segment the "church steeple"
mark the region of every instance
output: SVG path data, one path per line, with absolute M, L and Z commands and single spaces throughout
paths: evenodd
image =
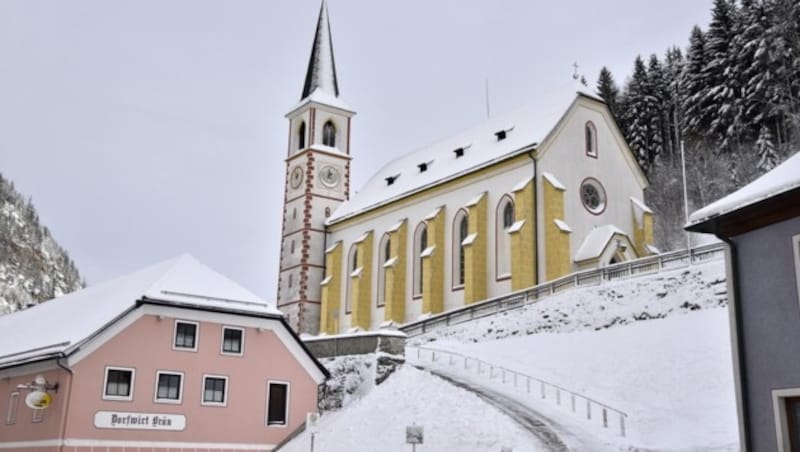
M 289 121 L 289 140 L 286 158 L 286 175 L 280 267 L 277 298 L 278 307 L 286 314 L 287 321 L 296 332 L 315 334 L 319 331 L 321 314 L 322 282 L 325 277 L 325 245 L 327 238 L 325 222 L 335 209 L 349 198 L 350 186 L 350 155 L 351 117 L 356 114 L 339 96 L 326 1 L 322 0 L 312 49 L 300 102 L 292 108 L 286 116 Z
M 312 94 L 314 90 L 319 89 L 335 97 L 339 95 L 334 58 L 328 13 L 326 1 L 322 0 L 316 31 L 308 66 L 303 90 L 301 100 Z

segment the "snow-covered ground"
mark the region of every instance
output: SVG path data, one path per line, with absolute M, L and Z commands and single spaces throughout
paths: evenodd
M 436 348 L 455 351 L 554 383 L 602 402 L 627 413 L 626 438 L 619 437 L 618 418 L 609 413 L 609 429 L 603 433 L 587 426 L 589 434 L 597 434 L 623 449 L 631 448 L 653 450 L 736 450 L 738 446 L 735 401 L 726 307 L 673 315 L 665 319 L 651 320 L 602 331 L 540 334 L 474 343 L 443 341 L 436 343 Z M 572 414 L 568 395 L 562 394 L 562 406 L 556 410 L 554 393 L 550 392 L 546 401 L 541 400 L 537 385 L 529 396 L 520 380 L 518 397 L 557 422 L 584 421 L 584 406 L 579 399 L 577 414 Z M 485 369 L 481 377 L 476 376 L 474 364 L 467 372 L 463 370 L 463 361 L 456 360 L 452 367 L 442 353 L 435 367 L 466 376 L 489 387 L 510 387 L 512 380 L 503 386 L 497 374 L 491 382 Z M 598 427 L 598 411 L 592 426 Z M 431 363 L 424 352 L 421 359 Z
M 414 423 L 424 427 L 424 444 L 417 447 L 418 452 L 431 451 L 441 452 L 446 451 L 471 452 L 500 451 L 503 446 L 512 447 L 514 452 L 548 451 L 539 441 L 510 418 L 477 396 L 427 373 L 405 365 L 381 385 L 376 387 L 361 399 L 354 401 L 343 410 L 325 413 L 320 420 L 320 432 L 315 439 L 315 452 L 357 451 L 362 452 L 408 452 L 412 447 L 405 443 L 405 427 Z M 310 433 L 306 431 L 282 448 L 280 452 L 307 452 L 310 448 Z
M 474 366 L 464 372 L 462 360 L 451 366 L 443 359 L 432 365 L 424 358 L 417 362 L 412 348 L 406 356 L 409 360 L 510 398 L 541 414 L 572 450 L 737 451 L 738 442 L 723 262 L 719 261 L 650 276 L 566 291 L 519 310 L 436 331 L 412 339 L 409 344 L 459 352 L 554 383 L 626 412 L 625 438 L 619 434 L 619 419 L 609 412 L 609 428 L 604 429 L 598 421 L 600 413 L 595 410 L 590 423 L 579 405 L 573 414 L 569 398 L 565 394 L 559 407 L 552 392 L 545 401 L 519 387 L 501 384 L 497 374 L 493 380 L 475 374 Z M 504 444 L 516 451 L 540 449 L 531 433 L 471 393 L 406 365 L 384 383 L 367 391 L 355 389 L 343 409 L 323 414 L 317 451 L 374 451 L 410 450 L 404 443 L 404 426 L 413 422 L 426 427 L 426 442 L 418 451 L 500 451 Z M 308 451 L 309 433 L 303 433 L 281 451 Z

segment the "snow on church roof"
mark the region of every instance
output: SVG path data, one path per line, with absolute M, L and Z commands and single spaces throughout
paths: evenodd
M 388 163 L 371 177 L 363 187 L 337 209 L 328 220 L 328 224 L 332 224 L 367 210 L 403 197 L 425 188 L 532 149 L 545 140 L 577 98 L 582 95 L 603 102 L 600 98 L 590 92 L 585 86 L 575 83 L 570 83 L 512 112 L 494 117 L 472 128 L 402 156 Z M 418 165 L 428 163 L 423 172 Z M 387 178 L 394 178 L 391 184 L 387 184 Z
M 728 214 L 767 199 L 800 187 L 800 151 L 778 166 L 735 192 L 724 197 L 693 213 L 687 226 L 694 226 L 720 216 Z
M 189 306 L 263 315 L 283 316 L 278 310 L 234 282 L 199 262 L 191 255 L 185 255 L 148 267 L 137 272 L 86 288 L 51 300 L 22 311 L 0 316 L 0 366 L 33 358 L 68 351 L 77 346 L 136 305 L 138 300 L 145 298 L 153 299 L 177 306 Z

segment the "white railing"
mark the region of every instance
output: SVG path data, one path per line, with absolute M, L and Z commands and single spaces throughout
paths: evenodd
M 567 406 L 572 414 L 583 417 L 590 422 L 595 422 L 607 429 L 611 424 L 610 420 L 617 418 L 618 432 L 621 437 L 626 437 L 626 427 L 628 415 L 624 412 L 607 404 L 559 385 L 507 368 L 459 353 L 427 347 L 407 347 L 416 350 L 417 361 L 421 363 L 424 357 L 428 357 L 432 363 L 442 363 L 446 361 L 449 366 L 459 366 L 466 371 L 472 370 L 479 376 L 488 377 L 490 381 L 496 382 L 497 377 L 502 385 L 513 385 L 514 389 L 524 392 L 532 397 L 553 401 L 559 406 Z
M 470 321 L 503 312 L 520 308 L 538 301 L 551 295 L 571 288 L 601 285 L 605 282 L 638 277 L 690 266 L 694 264 L 721 259 L 724 255 L 723 244 L 719 243 L 686 250 L 675 251 L 625 262 L 601 268 L 577 272 L 533 287 L 451 310 L 403 325 L 399 329 L 411 337 L 426 333 L 437 329 Z

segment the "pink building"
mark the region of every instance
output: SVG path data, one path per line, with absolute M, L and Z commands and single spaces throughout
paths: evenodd
M 255 295 L 186 255 L 1 318 L 0 320 L 0 449 L 34 451 L 193 451 L 198 450 L 269 451 L 305 421 L 306 413 L 317 411 L 317 387 L 328 375 L 287 325 L 282 314 Z M 33 409 L 26 404 L 46 392 L 52 398 L 48 407 Z M 34 382 L 41 376 L 47 381 L 44 387 Z

